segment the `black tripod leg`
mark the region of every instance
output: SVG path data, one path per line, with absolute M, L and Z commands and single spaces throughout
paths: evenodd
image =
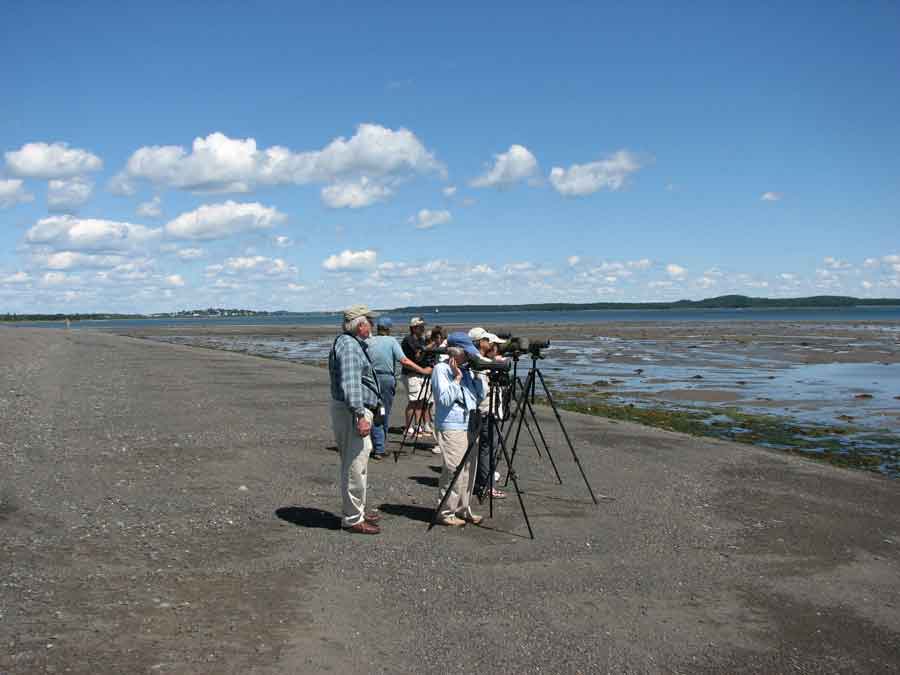
M 527 403 L 527 388 L 523 388 L 520 393 L 520 397 L 517 402 L 517 406 L 513 416 L 520 415 L 516 428 L 516 432 L 510 456 L 503 456 L 507 463 L 508 471 L 506 480 L 504 486 L 508 485 L 509 478 L 509 474 L 512 470 L 512 461 L 514 461 L 518 448 L 519 439 L 523 423 L 525 419 L 525 406 Z M 530 372 L 525 384 L 527 387 L 534 376 L 533 372 Z M 508 441 L 509 434 L 512 432 L 512 424 L 504 441 Z
M 520 415 L 517 426 L 511 453 L 510 455 L 504 454 L 504 458 L 507 464 L 507 474 L 504 486 L 508 485 L 510 477 L 513 472 L 513 464 L 517 451 L 522 427 L 525 421 L 525 412 L 524 408 L 527 403 L 527 399 L 521 399 L 520 402 L 521 408 Z M 513 431 L 511 427 L 509 431 Z M 504 447 L 505 445 L 505 438 L 504 440 Z
M 530 437 L 538 455 L 539 459 L 543 458 L 541 451 L 533 432 L 530 424 L 526 418 L 524 422 L 524 425 Z
M 565 426 L 550 391 L 547 387 L 543 376 L 538 369 L 535 369 L 541 381 L 542 386 L 548 399 L 568 445 L 574 460 L 583 478 L 592 499 L 595 504 L 599 503 L 591 487 L 583 467 L 571 441 Z
M 515 472 L 510 468 L 507 478 L 512 479 L 514 487 L 522 513 L 526 523 L 531 540 L 535 538 L 525 507 L 520 488 L 519 488 Z M 502 436 L 498 436 L 500 447 L 508 466 L 512 467 L 511 460 L 507 451 L 506 441 Z
M 525 421 L 525 427 L 529 434 L 536 450 L 539 458 L 542 459 L 542 456 L 540 448 L 528 422 L 527 418 Z M 520 380 L 518 383 L 521 390 L 523 391 L 527 391 Z M 526 403 L 528 402 L 528 398 L 526 395 Z M 524 409 L 522 412 L 524 413 Z
M 454 485 L 455 485 L 462 471 L 467 465 L 471 454 L 478 446 L 478 442 L 480 438 L 480 433 L 484 420 L 479 419 L 475 435 L 470 440 L 468 444 L 467 449 L 461 461 L 457 467 L 451 480 L 434 513 L 432 520 L 429 524 L 427 531 L 430 531 L 436 523 L 439 516 L 449 497 Z
M 404 420 L 404 432 L 398 447 L 394 452 L 395 462 L 398 460 L 398 456 L 401 450 L 405 447 L 407 438 L 409 434 L 410 424 Z M 418 403 L 422 395 L 421 389 L 416 399 L 416 403 Z M 408 392 L 407 394 L 407 401 L 408 399 Z
M 512 429 L 516 426 L 517 416 L 523 412 L 523 401 L 520 394 L 519 398 L 512 397 L 516 405 L 506 422 L 510 425 L 509 426 L 505 435 L 505 439 L 509 442 L 509 437 L 512 432 Z
M 499 436 L 499 431 L 496 427 L 496 420 L 492 411 L 488 420 L 488 441 L 489 473 L 488 493 L 489 503 L 489 517 L 493 519 L 494 507 L 494 497 L 496 462 L 496 458 L 494 450 L 494 435 L 496 430 Z M 492 401 L 491 409 L 493 412 L 494 406 Z
M 424 409 L 428 404 L 430 397 L 430 376 L 425 376 L 422 386 L 416 400 L 416 408 L 420 413 L 416 420 L 415 427 L 411 444 L 412 447 L 411 454 L 415 454 L 417 447 L 418 436 L 423 424 L 424 416 Z M 424 402 L 424 406 L 419 405 Z M 404 439 L 407 437 L 405 432 Z M 414 415 L 415 418 L 415 410 Z
M 555 474 L 559 483 L 562 484 L 562 480 L 559 473 L 549 446 L 541 429 L 540 424 L 533 407 L 530 401 L 526 401 L 526 410 L 530 413 L 539 436 L 542 442 Z
M 416 437 L 413 442 L 413 455 L 418 445 L 418 437 L 421 430 L 425 424 L 426 412 L 429 408 L 431 400 L 430 376 L 427 376 L 423 384 L 423 388 L 425 392 L 422 403 L 421 412 L 416 429 Z

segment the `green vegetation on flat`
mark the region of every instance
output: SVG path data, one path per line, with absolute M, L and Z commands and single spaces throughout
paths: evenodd
M 900 437 L 887 431 L 867 431 L 850 426 L 821 426 L 801 424 L 789 418 L 772 415 L 747 413 L 734 408 L 723 408 L 715 412 L 701 409 L 690 410 L 610 402 L 607 395 L 580 395 L 569 392 L 560 396 L 559 407 L 569 411 L 605 417 L 609 419 L 633 422 L 697 436 L 705 436 L 766 447 L 804 456 L 839 466 L 873 471 L 891 477 L 900 476 Z

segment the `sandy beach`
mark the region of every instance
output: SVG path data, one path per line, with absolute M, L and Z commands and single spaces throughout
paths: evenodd
M 327 416 L 327 373 L 309 366 L 86 331 L 2 329 L 0 411 L 0 672 L 441 673 L 451 669 L 519 673 L 667 672 L 896 672 L 900 667 L 900 494 L 896 482 L 761 449 L 570 413 L 562 414 L 601 503 L 593 506 L 550 416 L 541 411 L 564 481 L 558 486 L 547 463 L 526 447 L 520 467 L 524 498 L 537 538 L 531 541 L 514 500 L 503 501 L 486 527 L 425 532 L 435 499 L 438 461 L 428 452 L 370 466 L 371 503 L 384 513 L 384 533 L 374 538 L 354 537 L 338 530 L 337 462 Z

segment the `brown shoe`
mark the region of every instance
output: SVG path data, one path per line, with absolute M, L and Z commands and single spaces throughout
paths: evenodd
M 364 520 L 350 527 L 343 527 L 344 531 L 354 533 L 371 535 L 380 534 L 380 528 L 376 525 Z
M 469 512 L 462 515 L 457 516 L 465 521 L 465 522 L 474 524 L 475 525 L 479 525 L 483 520 L 483 516 Z
M 437 523 L 441 525 L 453 527 L 461 527 L 466 525 L 466 520 L 465 520 L 454 515 L 451 515 L 446 517 L 437 519 Z
M 373 524 L 378 522 L 381 518 L 381 514 L 375 511 L 369 511 L 364 516 L 364 521 L 368 523 L 372 523 Z

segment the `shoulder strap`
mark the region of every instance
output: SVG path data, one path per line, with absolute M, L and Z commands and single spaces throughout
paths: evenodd
M 350 335 L 346 333 L 342 333 L 336 337 L 332 347 L 332 358 L 336 358 L 336 346 L 338 341 L 343 337 L 347 337 L 351 339 L 356 343 L 368 362 L 372 371 L 373 379 L 375 383 L 374 390 L 370 385 L 368 388 L 373 389 L 378 397 L 379 402 L 383 402 L 383 399 L 376 373 L 375 372 L 374 366 L 366 348 L 362 344 L 360 340 L 354 336 Z

